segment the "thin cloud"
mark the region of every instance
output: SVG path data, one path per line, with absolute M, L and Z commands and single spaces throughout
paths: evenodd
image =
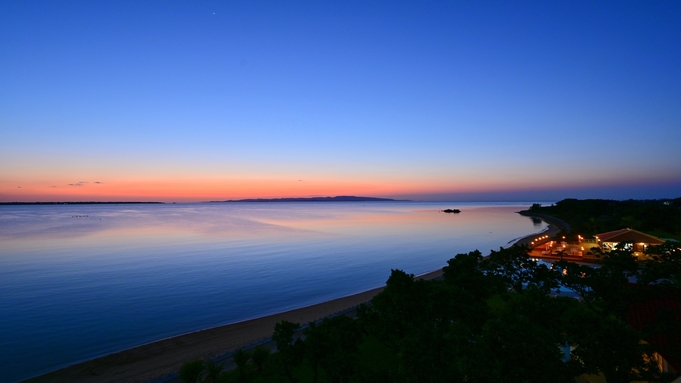
M 86 184 L 91 183 L 87 181 L 80 181 L 76 183 L 71 183 L 67 185 L 69 186 L 73 186 L 77 187 L 86 186 Z M 95 182 L 91 182 L 94 184 L 103 184 L 103 182 L 97 181 Z

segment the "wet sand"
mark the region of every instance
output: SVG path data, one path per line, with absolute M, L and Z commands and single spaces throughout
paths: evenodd
M 317 304 L 281 313 L 182 335 L 158 341 L 71 366 L 24 381 L 34 383 L 65 383 L 69 382 L 80 383 L 109 383 L 146 382 L 178 371 L 182 363 L 199 358 L 204 359 L 213 358 L 271 336 L 276 323 L 283 320 L 304 324 L 317 320 L 369 301 L 385 288 L 381 287 L 375 289 Z M 425 279 L 433 279 L 442 275 L 442 270 L 437 270 L 417 277 Z

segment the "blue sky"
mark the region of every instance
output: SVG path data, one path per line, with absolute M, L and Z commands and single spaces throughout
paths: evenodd
M 681 3 L 668 1 L 624 2 L 191 2 L 169 1 L 127 2 L 55 2 L 19 1 L 0 4 L 0 200 L 139 199 L 199 201 L 204 199 L 354 194 L 420 199 L 657 198 L 681 196 L 681 16 Z

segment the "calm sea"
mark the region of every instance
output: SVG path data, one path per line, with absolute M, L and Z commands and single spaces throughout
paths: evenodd
M 89 359 L 175 335 L 270 314 L 360 292 L 384 284 L 393 268 L 416 274 L 438 269 L 458 253 L 479 249 L 484 252 L 501 247 L 517 237 L 543 230 L 546 225 L 514 213 L 530 204 L 383 202 L 359 203 L 354 202 L 308 203 L 227 203 L 221 204 L 0 206 L 0 380 L 13 382 Z M 444 208 L 461 208 L 461 214 L 439 213 Z

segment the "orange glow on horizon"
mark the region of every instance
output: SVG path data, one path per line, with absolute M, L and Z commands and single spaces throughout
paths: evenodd
M 408 188 L 388 183 L 353 181 L 336 181 L 324 180 L 320 181 L 290 180 L 152 180 L 142 181 L 86 182 L 63 186 L 33 185 L 24 185 L 12 188 L 4 185 L 0 189 L 0 201 L 6 202 L 17 201 L 21 202 L 76 201 L 141 201 L 186 202 L 254 198 L 276 198 L 347 195 L 382 196 L 401 193 Z
M 104 201 L 195 202 L 218 200 L 257 198 L 276 198 L 348 195 L 393 198 L 405 198 L 399 196 L 440 195 L 463 193 L 510 192 L 541 190 L 560 190 L 560 186 L 554 183 L 546 184 L 519 179 L 515 180 L 485 178 L 481 179 L 463 179 L 455 181 L 451 178 L 418 176 L 413 178 L 405 177 L 340 177 L 336 179 L 315 177 L 296 179 L 289 177 L 250 177 L 230 178 L 208 177 L 154 178 L 133 177 L 122 180 L 102 178 L 79 178 L 89 180 L 69 183 L 62 180 L 49 180 L 35 181 L 17 178 L 0 180 L 0 202 Z M 582 183 L 562 185 L 564 187 L 586 186 Z

